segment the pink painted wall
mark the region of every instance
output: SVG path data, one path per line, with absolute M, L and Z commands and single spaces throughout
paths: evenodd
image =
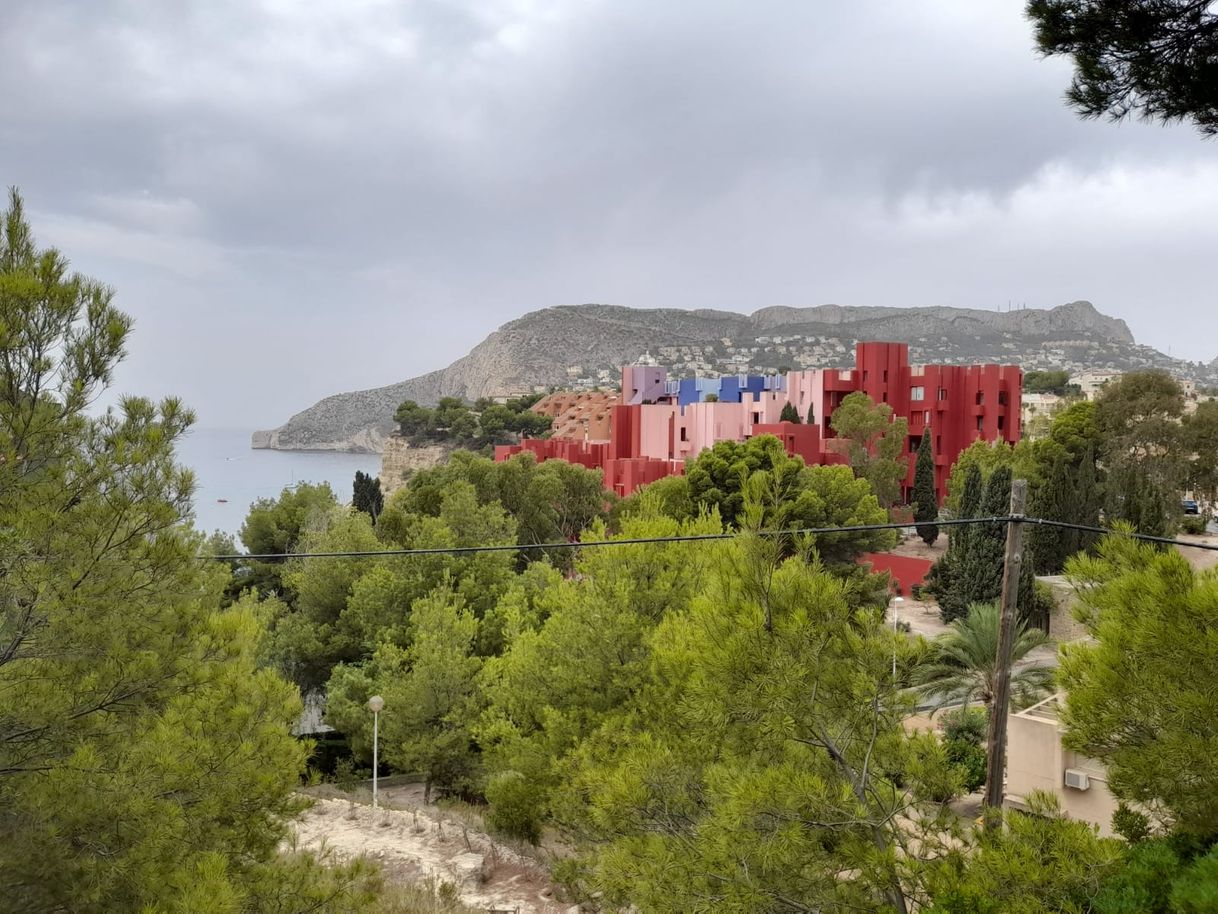
M 639 413 L 638 445 L 634 453 L 621 455 L 625 457 L 645 457 L 655 459 L 667 460 L 672 458 L 672 444 L 675 426 L 679 421 L 679 406 L 664 404 L 646 404 L 636 407 Z
M 628 405 L 642 404 L 645 400 L 656 401 L 665 395 L 666 369 L 660 366 L 627 365 L 622 368 L 622 402 Z
M 819 369 L 792 371 L 787 374 L 787 401 L 793 404 L 800 416 L 801 421 L 806 423 L 809 406 L 815 404 L 816 408 L 814 412 L 817 425 L 823 425 L 826 418 L 823 413 L 825 378 L 824 371 Z M 776 415 L 774 421 L 778 421 Z
M 752 403 L 699 402 L 684 407 L 684 424 L 687 440 L 682 442 L 682 455 L 693 457 L 722 440 L 744 440 L 751 428 L 750 414 Z

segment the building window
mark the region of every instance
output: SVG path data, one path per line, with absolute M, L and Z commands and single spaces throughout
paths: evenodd
M 976 430 L 981 431 L 983 427 L 983 417 L 979 415 L 976 419 Z
M 936 453 L 940 452 L 942 448 L 942 440 L 941 435 L 936 436 L 935 443 L 935 449 Z
M 1007 405 L 1008 399 L 1006 391 L 1000 391 L 998 394 L 998 404 L 1003 406 Z
M 914 453 L 918 451 L 922 440 L 919 438 L 910 437 L 909 442 L 909 452 Z
M 923 386 L 916 386 L 911 389 L 911 401 L 920 401 L 924 400 L 925 391 Z
M 999 432 L 1003 431 L 1005 423 L 1004 422 L 1005 417 L 1001 415 L 997 417 L 997 428 Z
M 680 430 L 680 441 L 688 441 L 687 431 L 686 427 L 682 426 Z
M 924 424 L 930 425 L 931 420 L 931 411 L 924 411 L 923 417 Z
M 869 375 L 869 370 L 864 370 L 862 378 L 863 383 L 867 383 Z
M 882 379 L 883 383 L 888 383 L 888 370 L 884 370 L 882 374 Z
M 948 392 L 947 392 L 946 388 L 939 388 L 937 398 L 940 401 L 946 401 Z
M 977 391 L 975 401 L 977 406 L 984 405 L 984 391 Z
M 888 395 L 885 391 L 882 395 L 882 402 L 887 404 L 888 400 Z

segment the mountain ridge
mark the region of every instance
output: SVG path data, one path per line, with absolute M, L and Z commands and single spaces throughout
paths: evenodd
M 1193 366 L 1136 343 L 1125 321 L 1102 314 L 1088 301 L 1074 301 L 1053 308 L 994 311 L 938 306 L 912 308 L 826 304 L 808 307 L 771 306 L 746 314 L 722 310 L 638 309 L 606 304 L 562 305 L 535 310 L 505 323 L 449 366 L 384 387 L 334 394 L 298 413 L 278 428 L 255 432 L 250 443 L 256 448 L 381 452 L 397 404 L 410 398 L 428 406 L 443 396 L 502 397 L 550 387 L 587 387 L 615 385 L 619 367 L 650 353 L 677 374 L 776 370 L 785 367 L 848 367 L 853 364 L 853 344 L 861 338 L 908 342 L 913 362 L 1004 362 L 1033 367 L 1083 367 L 1106 368 L 1164 367 L 1200 381 L 1217 381 L 1218 366 Z

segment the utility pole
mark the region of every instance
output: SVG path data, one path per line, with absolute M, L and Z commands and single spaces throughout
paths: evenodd
M 1005 760 L 1011 665 L 1018 592 L 1022 562 L 1022 534 L 1027 488 L 1026 480 L 1019 479 L 1012 482 L 1010 510 L 1007 532 L 1001 598 L 999 638 L 997 652 L 997 676 L 988 729 L 987 772 L 984 800 L 986 829 L 995 829 L 1000 824 L 1004 790 Z

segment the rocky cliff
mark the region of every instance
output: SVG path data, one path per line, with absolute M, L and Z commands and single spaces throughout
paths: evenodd
M 404 483 L 409 474 L 419 470 L 435 466 L 446 460 L 454 448 L 443 445 L 435 445 L 419 447 L 412 446 L 401 436 L 391 436 L 383 440 L 382 462 L 379 477 L 383 494 L 388 495 Z
M 509 322 L 448 367 L 386 387 L 333 395 L 292 417 L 280 428 L 254 433 L 253 447 L 381 452 L 396 406 L 407 398 L 429 405 L 442 397 L 508 396 L 550 387 L 614 386 L 619 367 L 649 352 L 676 374 L 778 370 L 782 368 L 851 365 L 853 344 L 862 338 L 910 342 L 913 361 L 955 363 L 986 362 L 1017 363 L 1027 368 L 1084 367 L 1127 369 L 1155 365 L 1205 382 L 1218 368 L 1179 362 L 1135 342 L 1124 321 L 1101 314 L 1088 302 L 1079 301 L 1044 310 L 1029 309 L 1004 312 L 942 307 L 902 308 L 827 305 L 806 308 L 770 307 L 748 315 L 714 310 L 638 309 L 594 304 L 543 309 Z

